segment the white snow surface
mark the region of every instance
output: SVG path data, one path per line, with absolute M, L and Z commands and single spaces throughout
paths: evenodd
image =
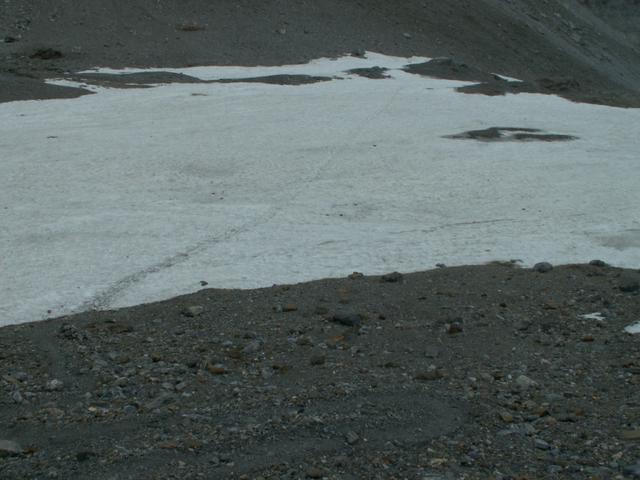
M 626 332 L 633 335 L 638 334 L 640 334 L 640 322 L 639 322 L 630 325 L 624 328 L 625 332 Z
M 276 67 L 204 67 L 168 70 L 204 79 L 253 77 L 285 73 L 335 76 L 341 79 L 301 86 L 255 84 L 173 84 L 144 89 L 114 89 L 91 87 L 98 93 L 74 99 L 0 103 L 0 325 L 32 321 L 95 308 L 107 309 L 155 301 L 198 290 L 202 279 L 215 288 L 252 288 L 345 275 L 357 270 L 366 274 L 431 269 L 437 262 L 449 265 L 477 264 L 493 260 L 521 259 L 525 264 L 585 262 L 598 257 L 614 265 L 638 268 L 640 264 L 640 111 L 573 103 L 557 97 L 526 94 L 492 97 L 455 92 L 464 83 L 423 77 L 399 71 L 402 65 L 427 59 L 402 59 L 370 54 L 365 58 L 320 59 L 307 65 Z M 568 142 L 485 142 L 451 139 L 444 136 L 493 127 L 539 128 L 545 132 L 580 137 Z M 373 80 L 343 73 L 349 69 L 369 66 L 390 67 L 391 79 Z

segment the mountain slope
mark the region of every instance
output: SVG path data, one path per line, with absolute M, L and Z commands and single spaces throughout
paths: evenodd
M 5 37 L 10 43 L 0 43 L 0 73 L 39 78 L 54 76 L 66 71 L 97 66 L 184 66 L 198 64 L 279 64 L 304 62 L 314 58 L 368 50 L 395 55 L 447 56 L 482 69 L 528 80 L 550 77 L 569 77 L 580 81 L 576 99 L 621 105 L 637 105 L 640 88 L 640 53 L 619 19 L 637 17 L 640 7 L 636 1 L 619 2 L 504 0 L 455 1 L 410 0 L 399 3 L 379 0 L 356 1 L 332 0 L 209 1 L 199 0 L 137 0 L 129 2 L 94 0 L 59 0 L 53 6 L 46 0 L 6 0 L 0 7 L 0 38 Z M 23 98 L 24 94 L 4 87 L 0 92 L 0 101 Z M 46 94 L 34 91 L 35 96 Z

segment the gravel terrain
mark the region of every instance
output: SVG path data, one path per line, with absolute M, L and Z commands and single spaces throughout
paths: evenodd
M 113 311 L 92 312 L 0 329 L 0 480 L 49 479 L 306 479 L 640 479 L 640 328 L 624 330 L 640 321 L 640 271 L 610 267 L 601 260 L 582 265 L 519 267 L 516 261 L 374 277 L 360 275 L 256 290 L 207 290 L 161 302 Z M 183 67 L 197 65 L 279 65 L 371 51 L 398 56 L 422 55 L 438 59 L 412 73 L 478 82 L 460 91 L 484 95 L 529 92 L 557 94 L 572 100 L 624 107 L 640 107 L 640 3 L 636 0 L 407 0 L 399 3 L 382 0 L 214 0 L 0 0 L 0 102 L 73 97 L 89 93 L 85 90 L 44 84 L 44 78 L 84 78 L 77 72 L 92 67 Z M 457 133 L 460 141 L 572 141 L 568 138 L 509 126 Z M 384 78 L 384 68 L 356 72 L 370 78 Z M 116 78 L 94 76 L 93 81 L 118 87 Z M 309 79 L 291 78 L 269 80 L 297 84 Z M 522 80 L 518 82 L 494 76 L 494 72 Z
M 640 272 L 607 267 L 603 262 L 557 267 L 542 263 L 529 270 L 510 262 L 474 267 L 440 268 L 429 272 L 368 278 L 354 272 L 350 277 L 248 291 L 207 289 L 165 302 L 106 312 L 94 312 L 42 322 L 2 328 L 0 339 L 0 479 L 53 478 L 76 479 L 304 478 L 535 479 L 546 478 L 589 479 L 640 478 L 640 348 L 638 337 L 623 330 L 640 319 Z

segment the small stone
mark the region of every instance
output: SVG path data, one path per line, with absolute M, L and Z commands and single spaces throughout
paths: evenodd
M 536 382 L 532 379 L 524 375 L 519 375 L 515 381 L 516 385 L 522 390 L 527 390 L 533 388 L 537 386 L 537 382 Z
M 248 354 L 257 353 L 262 347 L 262 342 L 259 340 L 255 340 L 250 342 L 243 348 L 243 353 Z
M 447 328 L 446 329 L 448 334 L 455 335 L 463 332 L 463 327 L 461 323 L 456 321 L 449 324 L 447 324 Z
M 547 442 L 541 439 L 534 439 L 534 444 L 537 449 L 544 450 L 549 450 L 551 449 L 551 445 Z
M 550 263 L 546 262 L 541 262 L 534 265 L 533 270 L 539 273 L 547 273 L 553 270 L 553 266 Z
M 506 423 L 513 423 L 514 419 L 513 415 L 508 412 L 500 412 L 499 415 L 502 420 Z
M 221 375 L 228 374 L 229 372 L 223 365 L 219 364 L 207 364 L 206 369 L 211 373 L 215 375 Z
M 446 268 L 446 264 L 442 263 L 438 263 L 437 262 L 436 267 L 440 269 Z
M 117 386 L 122 388 L 127 386 L 129 382 L 128 378 L 124 377 L 120 377 L 116 379 L 115 384 Z
M 310 358 L 310 365 L 317 366 L 324 365 L 326 361 L 326 357 L 323 355 L 318 355 Z
M 289 304 L 285 304 L 282 308 L 283 312 L 287 313 L 292 312 L 294 312 L 298 310 L 298 308 L 295 304 L 291 304 L 291 303 Z
M 323 478 L 324 474 L 324 473 L 321 469 L 314 467 L 310 467 L 312 468 L 307 469 L 306 474 L 307 478 L 318 479 L 319 479 Z
M 33 52 L 29 57 L 33 59 L 50 60 L 62 58 L 63 54 L 59 51 L 54 49 L 48 48 L 41 48 Z
M 603 261 L 598 259 L 594 259 L 589 262 L 589 265 L 597 267 L 604 267 L 608 266 L 606 262 Z
M 17 390 L 13 392 L 11 396 L 12 400 L 16 403 L 22 403 L 24 400 L 22 394 L 18 391 Z
M 365 275 L 359 272 L 354 272 L 347 277 L 351 280 L 362 279 L 364 276 Z
M 122 412 L 126 415 L 134 415 L 138 413 L 138 410 L 136 406 L 132 405 L 128 404 L 130 405 L 126 405 L 122 408 Z
M 393 272 L 382 276 L 382 281 L 388 283 L 395 283 L 402 282 L 403 280 L 403 276 L 401 273 L 397 272 Z
M 52 379 L 46 383 L 45 388 L 48 391 L 60 391 L 62 390 L 64 386 L 63 382 L 57 379 Z
M 183 315 L 190 318 L 198 317 L 204 313 L 204 308 L 203 306 L 193 305 L 195 306 L 190 306 L 185 308 L 182 312 Z
M 582 342 L 589 343 L 594 342 L 595 339 L 593 335 L 589 334 L 587 334 L 583 336 L 582 335 L 581 340 Z
M 0 440 L 0 458 L 5 457 L 12 456 L 16 456 L 22 454 L 23 450 L 21 446 L 17 443 L 13 441 L 7 440 Z
M 76 454 L 76 460 L 79 462 L 84 462 L 91 459 L 92 458 L 96 457 L 98 455 L 94 452 L 90 451 L 81 451 Z
M 414 378 L 420 381 L 433 381 L 441 379 L 444 377 L 442 370 L 434 367 L 432 367 L 425 371 L 417 373 Z
M 413 36 L 409 33 L 405 32 L 404 34 L 403 32 L 403 37 L 407 39 L 411 39 L 412 37 Z
M 360 439 L 359 435 L 355 432 L 353 431 L 349 431 L 345 436 L 345 438 L 346 442 L 350 445 L 355 445 Z
M 149 402 L 145 405 L 145 409 L 149 411 L 158 409 L 165 405 L 172 403 L 175 399 L 175 395 L 168 393 L 164 393 Z
M 345 326 L 354 327 L 360 325 L 362 319 L 360 315 L 356 313 L 346 312 L 338 312 L 332 316 L 332 321 Z

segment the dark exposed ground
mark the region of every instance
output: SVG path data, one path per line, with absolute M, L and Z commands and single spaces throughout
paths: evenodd
M 544 273 L 499 264 L 475 267 L 445 268 L 423 273 L 328 280 L 251 291 L 207 290 L 164 302 L 108 312 L 92 313 L 0 329 L 0 454 L 12 447 L 1 439 L 19 443 L 13 455 L 0 458 L 0 478 L 129 479 L 207 478 L 454 479 L 595 479 L 638 478 L 640 455 L 640 345 L 637 337 L 623 330 L 640 319 L 639 272 L 592 265 L 566 266 Z M 600 311 L 603 321 L 580 317 Z
M 359 277 L 249 291 L 209 290 L 163 302 L 110 312 L 92 312 L 49 321 L 0 329 L 0 480 L 45 479 L 293 478 L 368 479 L 615 479 L 640 478 L 640 347 L 637 337 L 622 331 L 640 319 L 639 272 L 600 266 L 565 266 L 544 274 L 505 265 L 451 268 L 384 279 Z M 640 106 L 640 4 L 637 0 L 385 1 L 302 0 L 298 1 L 110 0 L 1 0 L 0 5 L 0 102 L 36 98 L 61 98 L 83 94 L 83 90 L 46 86 L 41 79 L 92 67 L 284 64 L 371 50 L 394 55 L 448 57 L 414 73 L 467 78 L 479 83 L 462 91 L 494 95 L 530 91 L 558 94 L 574 100 L 622 106 Z M 545 136 L 553 132 L 510 132 L 498 128 L 463 133 L 461 138 L 513 139 L 513 135 Z M 126 79 L 140 87 L 154 79 L 145 75 Z M 353 73 L 385 79 L 382 68 Z M 524 84 L 497 79 L 492 72 L 522 79 Z M 580 315 L 600 312 L 605 320 L 583 319 Z M 297 83 L 307 78 L 269 79 Z
M 575 100 L 626 106 L 640 106 L 640 21 L 640 4 L 635 0 L 602 1 L 552 0 L 407 0 L 399 3 L 382 0 L 272 0 L 268 1 L 140 0 L 124 2 L 112 0 L 3 0 L 0 4 L 0 47 L 0 101 L 75 95 L 83 93 L 75 89 L 65 92 L 32 81 L 96 66 L 143 66 L 170 67 L 217 64 L 268 65 L 305 62 L 315 58 L 369 50 L 392 55 L 448 57 L 484 72 L 496 72 L 537 84 L 542 78 L 552 82 L 571 80 L 572 90 L 561 94 Z

